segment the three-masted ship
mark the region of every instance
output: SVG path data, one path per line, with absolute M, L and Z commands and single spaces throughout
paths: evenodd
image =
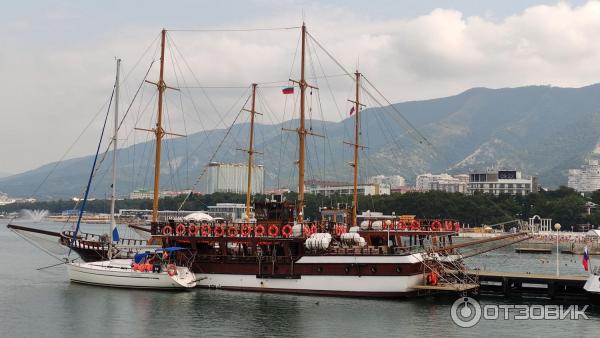
M 155 196 L 151 231 L 153 240 L 167 246 L 187 247 L 196 254 L 192 269 L 201 287 L 270 292 L 376 297 L 403 296 L 419 293 L 416 287 L 443 275 L 442 270 L 456 271 L 455 277 L 465 283 L 466 276 L 460 275 L 461 259 L 452 249 L 452 236 L 458 232 L 458 223 L 434 220 L 427 223 L 415 219 L 408 221 L 397 219 L 370 219 L 357 223 L 357 195 L 359 140 L 360 88 L 361 74 L 357 71 L 354 78 L 356 91 L 353 103 L 356 122 L 354 143 L 349 143 L 354 149 L 353 171 L 354 175 L 353 203 L 351 208 L 328 213 L 331 217 L 326 217 L 318 222 L 306 222 L 304 216 L 305 138 L 313 133 L 305 128 L 306 90 L 313 87 L 305 79 L 306 27 L 303 23 L 301 32 L 300 80 L 292 80 L 300 90 L 299 125 L 294 131 L 298 136 L 298 198 L 294 204 L 279 196 L 254 204 L 256 222 L 249 222 L 253 153 L 253 132 L 257 84 L 253 84 L 249 148 L 248 152 L 248 185 L 246 205 L 247 222 L 238 223 L 224 222 L 201 223 L 169 221 L 157 222 L 158 200 Z M 161 76 L 159 87 L 159 110 L 156 133 L 157 146 L 162 135 L 160 117 L 163 80 Z M 155 195 L 158 191 L 159 166 L 155 165 Z M 157 164 L 160 159 L 160 147 L 156 147 Z M 161 58 L 161 74 L 164 62 Z

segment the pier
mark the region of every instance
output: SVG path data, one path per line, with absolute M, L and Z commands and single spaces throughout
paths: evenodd
M 546 297 L 552 299 L 574 300 L 572 299 L 584 300 L 589 298 L 589 294 L 582 289 L 588 277 L 587 275 L 563 275 L 545 274 L 522 272 L 505 272 L 472 270 L 466 272 L 473 277 L 478 278 L 480 286 L 480 293 L 486 295 L 497 295 L 508 296 L 515 295 L 537 297 Z

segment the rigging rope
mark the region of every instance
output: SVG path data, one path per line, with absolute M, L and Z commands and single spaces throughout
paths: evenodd
M 168 29 L 167 32 L 243 32 L 264 31 L 268 31 L 287 30 L 300 29 L 300 26 L 294 26 L 290 27 L 283 27 L 261 28 L 238 29 Z
M 96 164 L 101 146 L 103 137 L 108 119 L 113 98 L 115 93 L 116 83 L 112 91 L 107 111 L 104 122 L 96 152 L 93 163 L 91 172 L 90 173 L 84 197 L 79 214 L 76 227 L 71 240 L 69 247 L 69 252 L 67 256 L 70 256 L 72 249 L 72 247 L 76 239 L 77 233 L 79 230 L 81 221 L 87 200 L 95 170 Z
M 209 160 L 208 163 L 212 162 L 217 153 L 227 138 L 236 122 L 244 108 L 250 99 L 250 96 L 248 96 L 242 107 L 238 112 L 234 120 L 229 127 Z M 194 184 L 176 211 L 181 211 L 184 205 L 192 194 L 195 189 L 202 178 L 208 169 L 208 165 L 206 165 L 200 175 L 196 180 Z

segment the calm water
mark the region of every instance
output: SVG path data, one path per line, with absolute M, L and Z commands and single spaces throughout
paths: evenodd
M 490 337 L 507 336 L 596 336 L 600 328 L 600 312 L 587 311 L 590 320 L 536 321 L 482 321 L 473 328 L 463 329 L 452 323 L 450 316 L 450 307 L 455 298 L 435 298 L 404 300 L 377 300 L 266 294 L 199 289 L 188 292 L 165 292 L 125 290 L 79 285 L 69 283 L 65 268 L 58 267 L 37 271 L 39 267 L 50 265 L 57 262 L 6 229 L 4 221 L 0 221 L 0 299 L 0 337 L 162 337 L 166 336 L 189 337 L 275 336 L 288 337 L 478 336 L 485 335 Z M 517 269 L 550 273 L 556 270 L 552 255 L 518 255 L 510 253 L 515 249 L 507 248 L 500 252 L 489 253 L 471 262 L 487 269 Z M 561 272 L 583 273 L 579 259 L 564 255 Z M 510 304 L 520 303 L 519 300 L 484 298 L 481 303 L 504 302 Z M 58 230 L 60 225 L 35 225 Z M 542 259 L 549 259 L 550 263 L 541 263 Z

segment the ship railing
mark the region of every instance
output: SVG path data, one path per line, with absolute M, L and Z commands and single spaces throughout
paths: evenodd
M 478 284 L 478 278 L 468 273 L 468 272 L 460 255 L 445 255 L 439 252 L 433 250 L 430 250 L 422 252 L 422 261 L 424 268 L 424 277 L 432 273 L 436 275 L 440 283 L 459 285 L 465 285 L 469 284 L 474 285 Z

